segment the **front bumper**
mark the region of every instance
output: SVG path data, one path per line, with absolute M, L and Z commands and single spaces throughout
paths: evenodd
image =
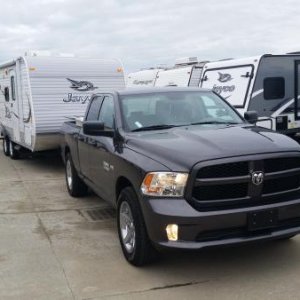
M 300 199 L 283 202 L 257 206 L 213 211 L 199 211 L 195 209 L 184 199 L 159 199 L 141 198 L 142 208 L 149 237 L 156 248 L 200 249 L 213 246 L 239 244 L 263 240 L 270 240 L 300 233 Z M 266 229 L 252 231 L 248 230 L 248 217 L 249 213 L 263 211 L 261 210 L 274 209 L 278 212 L 278 221 L 274 227 Z M 179 228 L 178 233 L 178 241 L 168 241 L 166 231 L 167 224 L 178 224 Z

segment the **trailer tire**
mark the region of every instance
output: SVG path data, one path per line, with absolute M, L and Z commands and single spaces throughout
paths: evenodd
M 9 141 L 9 154 L 10 158 L 14 160 L 19 158 L 20 154 L 20 153 L 15 147 L 15 143 L 14 143 L 11 141 Z
M 117 208 L 117 221 L 119 238 L 123 253 L 127 261 L 134 266 L 142 266 L 155 261 L 159 256 L 157 250 L 153 246 L 149 238 L 141 209 L 139 205 L 137 196 L 132 187 L 127 187 L 122 190 L 118 199 Z
M 70 196 L 75 197 L 81 197 L 86 195 L 88 190 L 87 186 L 81 179 L 78 175 L 73 163 L 72 158 L 70 153 L 67 153 L 66 157 L 65 166 L 65 175 L 67 188 L 70 195 Z
M 3 152 L 5 156 L 9 156 L 10 154 L 9 148 L 10 144 L 9 139 L 6 137 L 4 137 L 3 140 Z

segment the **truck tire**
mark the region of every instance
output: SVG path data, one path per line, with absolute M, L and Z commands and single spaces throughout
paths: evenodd
M 19 152 L 15 147 L 15 143 L 14 143 L 11 141 L 9 141 L 9 154 L 10 158 L 14 160 L 19 158 L 20 154 Z
M 88 190 L 88 188 L 86 184 L 82 181 L 78 175 L 73 163 L 72 158 L 70 153 L 67 153 L 66 157 L 65 170 L 66 183 L 69 194 L 73 197 L 81 197 L 86 195 Z
M 10 154 L 9 147 L 10 145 L 9 140 L 6 136 L 4 139 L 3 137 L 3 152 L 5 156 L 9 156 Z
M 141 266 L 152 262 L 158 258 L 158 253 L 151 243 L 150 239 L 149 239 L 141 210 L 138 201 L 136 194 L 132 187 L 127 187 L 122 190 L 118 199 L 117 212 L 118 234 L 124 256 L 129 263 L 135 266 Z

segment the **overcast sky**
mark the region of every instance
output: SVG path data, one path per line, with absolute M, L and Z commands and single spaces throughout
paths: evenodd
M 150 0 L 146 1 L 138 0 L 54 0 L 0 0 L 0 61 L 7 60 L 23 54 L 29 50 L 49 50 L 53 53 L 73 53 L 79 56 L 89 56 L 102 58 L 115 57 L 122 60 L 127 71 L 132 71 L 161 64 L 172 65 L 175 59 L 181 57 L 196 56 L 201 60 L 211 60 L 224 58 L 249 56 L 265 53 L 274 53 L 300 50 L 300 2 L 296 0 L 275 1 L 267 0 L 205 0 Z

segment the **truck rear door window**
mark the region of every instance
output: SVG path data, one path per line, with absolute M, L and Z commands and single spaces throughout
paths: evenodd
M 284 98 L 285 94 L 285 81 L 283 77 L 269 77 L 264 79 L 264 96 L 265 100 L 269 100 L 278 99 Z
M 114 108 L 113 98 L 110 96 L 105 96 L 102 104 L 99 116 L 99 121 L 104 123 L 104 127 L 112 129 L 113 128 Z
M 93 99 L 88 112 L 87 115 L 86 120 L 89 121 L 97 121 L 98 119 L 99 114 L 101 105 L 102 103 L 102 97 L 97 97 Z

